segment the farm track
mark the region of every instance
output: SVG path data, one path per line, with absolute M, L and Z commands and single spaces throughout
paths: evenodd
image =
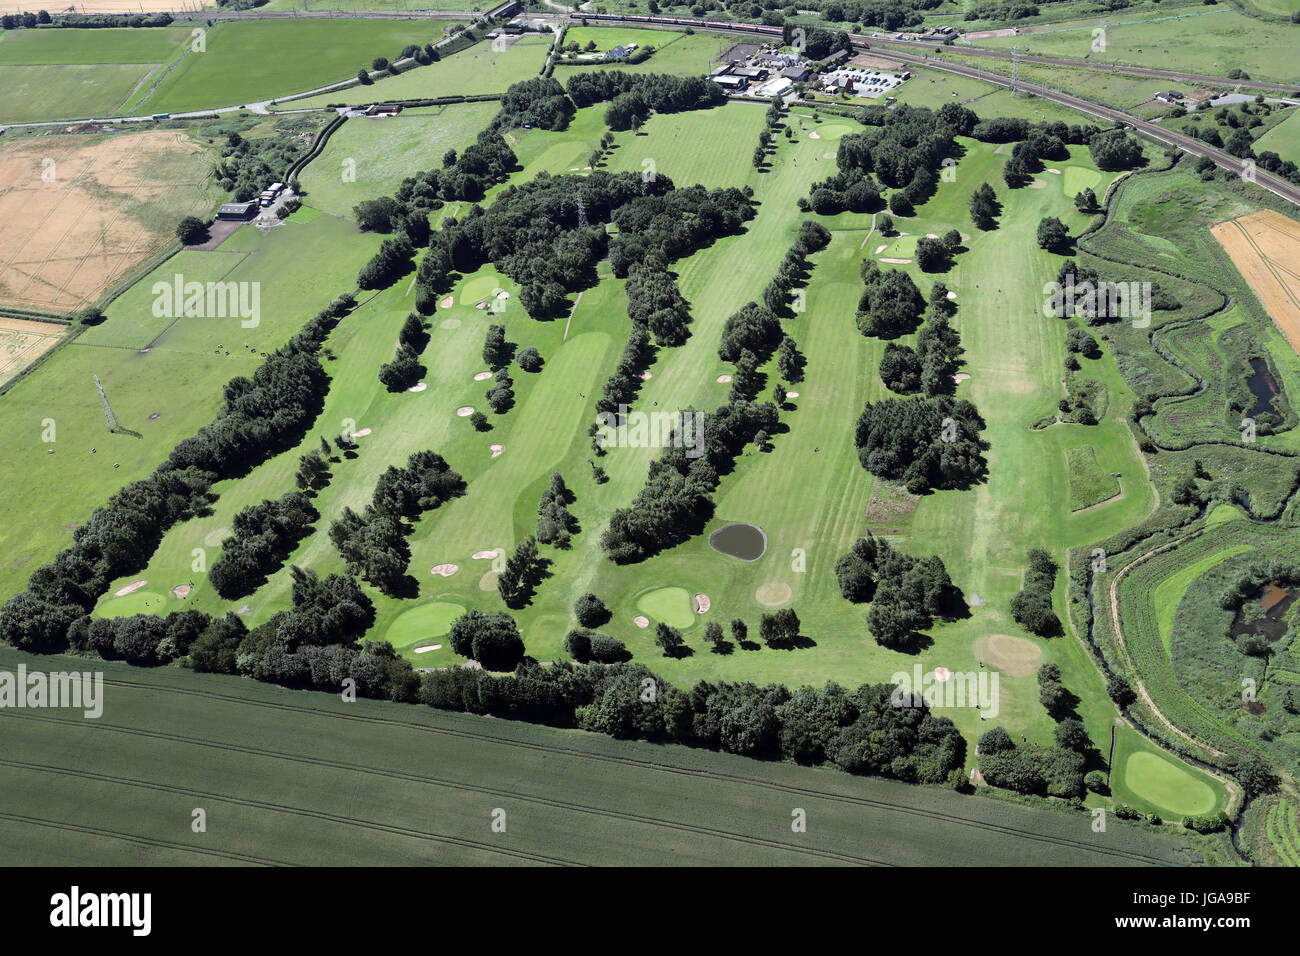
M 777 783 L 756 777 L 713 770 L 696 770 L 657 761 L 595 753 L 577 748 L 535 744 L 495 734 L 438 727 L 415 721 L 344 714 L 305 706 L 250 699 L 241 696 L 142 681 L 131 681 L 106 678 L 105 685 L 177 694 L 263 708 L 281 712 L 307 714 L 373 725 L 377 723 L 428 733 L 490 743 L 540 753 L 555 753 L 580 759 L 704 779 L 718 779 L 759 788 L 900 813 L 982 829 L 994 833 L 1103 854 L 1135 862 L 1168 865 L 1167 861 L 1136 852 L 1099 847 L 1093 843 L 1057 837 L 953 814 L 895 804 L 887 801 Z M 746 842 L 789 848 L 786 844 L 763 841 L 741 834 L 733 834 L 616 811 L 604 811 L 523 794 L 511 789 L 501 793 L 534 802 L 716 835 L 738 837 Z M 357 766 L 203 740 L 101 724 L 107 729 L 138 735 L 283 758 L 300 762 L 360 771 Z M 499 792 L 456 781 L 375 768 L 372 772 L 385 776 L 486 792 Z M 849 857 L 855 861 L 876 865 L 891 865 L 881 861 Z M 33 719 L 69 722 L 42 716 Z

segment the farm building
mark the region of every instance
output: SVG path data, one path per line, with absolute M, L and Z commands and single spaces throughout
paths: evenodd
M 223 204 L 220 208 L 217 215 L 217 220 L 238 221 L 245 221 L 254 217 L 258 210 L 258 201 L 249 201 L 247 202 L 235 202 Z
M 748 82 L 745 78 L 733 75 L 719 75 L 711 78 L 714 82 L 723 87 L 727 92 L 736 93 L 742 92 L 748 88 Z

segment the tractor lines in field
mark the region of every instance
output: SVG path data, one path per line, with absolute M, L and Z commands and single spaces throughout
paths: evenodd
M 226 702 L 371 724 L 382 724 L 431 733 L 487 742 L 536 752 L 549 753 L 679 775 L 728 781 L 780 792 L 820 798 L 831 801 L 913 815 L 1035 841 L 1085 850 L 1139 862 L 1169 865 L 1167 861 L 1138 852 L 1102 847 L 1090 842 L 1046 835 L 1004 824 L 998 824 L 949 813 L 901 805 L 884 800 L 780 783 L 744 775 L 715 770 L 697 770 L 644 759 L 593 753 L 576 748 L 531 743 L 487 733 L 436 727 L 413 721 L 345 714 L 310 707 L 257 700 L 231 695 L 140 681 L 105 679 L 105 685 L 137 688 L 208 698 Z M 164 734 L 120 727 L 125 732 L 167 738 Z M 211 742 L 214 747 L 235 750 L 244 748 Z M 403 778 L 415 776 L 385 771 L 376 772 Z M 359 769 L 352 765 L 343 764 L 346 769 Z M 293 755 L 287 755 L 289 759 L 300 759 Z M 509 795 L 520 796 L 514 790 Z
M 566 866 L 582 866 L 574 861 L 532 852 L 496 846 L 472 840 L 309 809 L 168 784 L 95 772 L 0 758 L 0 765 L 28 771 L 50 773 L 82 779 L 128 786 L 154 791 L 210 799 L 246 807 L 317 819 L 437 843 L 446 843 L 527 860 Z M 189 848 L 182 844 L 176 844 L 185 849 Z
M 95 729 L 294 762 L 318 767 L 441 787 L 476 794 L 488 794 L 551 808 L 720 838 L 751 845 L 790 851 L 836 861 L 875 866 L 893 866 L 885 861 L 834 851 L 792 845 L 750 835 L 700 825 L 688 824 L 656 817 L 549 798 L 515 789 L 490 787 L 446 778 L 348 763 L 170 733 L 96 722 Z M 262 808 L 315 817 L 408 835 L 424 835 L 419 831 L 366 821 L 359 821 L 322 812 L 289 807 L 215 794 L 84 772 L 85 776 L 175 792 L 192 793 Z M 56 723 L 74 723 L 66 719 L 22 714 L 25 719 L 45 720 Z M 569 865 L 582 865 L 575 862 L 538 855 L 538 859 Z M 462 842 L 456 837 L 433 837 L 451 842 Z M 81 775 L 81 771 L 65 770 L 69 775 Z M 8 760 L 0 759 L 0 765 L 10 764 Z
M 93 835 L 155 848 L 173 849 L 249 863 L 271 866 L 289 866 L 293 864 L 235 852 L 200 848 L 168 841 L 78 824 L 52 820 L 4 811 L 0 811 L 0 820 L 4 820 L 52 829 Z

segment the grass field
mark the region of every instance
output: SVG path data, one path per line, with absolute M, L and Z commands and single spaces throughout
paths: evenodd
M 359 865 L 574 865 L 876 865 L 1167 865 L 1200 862 L 1216 845 L 1182 832 L 1162 833 L 1114 822 L 1101 834 L 1091 832 L 1089 817 L 791 765 L 758 763 L 725 754 L 621 741 L 576 732 L 369 701 L 341 704 L 336 695 L 312 694 L 170 669 L 147 672 L 107 663 L 104 714 L 96 721 L 66 711 L 2 711 L 6 747 L 0 759 L 0 837 L 17 865 L 223 865 L 252 864 Z M 0 667 L 81 669 L 85 663 L 71 658 L 36 658 L 0 648 Z M 803 808 L 813 823 L 803 835 L 790 833 L 791 808 Z M 207 832 L 191 832 L 191 810 L 205 808 Z M 492 832 L 492 816 L 499 809 L 507 815 L 505 833 Z
M 1246 70 L 1252 79 L 1289 82 L 1290 78 L 1284 68 L 1300 29 L 1289 23 L 1264 22 L 1244 15 L 1228 6 L 1218 6 L 1212 9 L 1194 8 L 1176 20 L 1158 12 L 1146 20 L 1120 14 L 1116 17 L 1094 17 L 1055 24 L 1049 31 L 980 40 L 979 46 L 1008 49 L 1015 44 L 1029 54 L 1067 57 L 1225 76 L 1232 69 Z M 1105 49 L 1094 50 L 1094 29 L 1104 27 Z
M 643 47 L 653 45 L 657 51 L 643 62 L 634 64 L 566 64 L 563 60 L 557 61 L 558 79 L 564 83 L 574 69 L 620 69 L 639 72 L 704 75 L 719 65 L 718 57 L 735 43 L 735 37 L 704 33 L 686 34 L 679 31 L 619 27 L 573 26 L 565 34 L 565 46 L 577 42 L 581 53 L 590 41 L 596 44 L 595 53 L 605 52 L 614 46 L 636 43 Z
M 426 66 L 410 69 L 396 77 L 385 77 L 368 86 L 355 86 L 279 104 L 278 109 L 289 110 L 320 108 L 332 104 L 362 104 L 385 100 L 421 99 L 455 95 L 472 95 L 504 92 L 510 85 L 539 75 L 553 40 L 550 36 L 531 34 L 521 37 L 503 50 L 493 50 L 490 44 L 480 43 Z M 356 74 L 355 68 L 352 73 L 338 76 L 340 80 Z
M 404 114 L 384 119 L 352 119 L 334 132 L 321 155 L 305 168 L 300 177 L 309 206 L 337 216 L 350 216 L 355 205 L 361 201 L 392 195 L 403 179 L 416 170 L 441 167 L 443 154 L 449 149 L 460 150 L 474 142 L 475 130 L 485 127 L 499 108 L 496 102 L 456 104 L 437 108 L 435 113 L 415 115 Z
M 1300 109 L 1291 109 L 1283 120 L 1255 140 L 1253 148 L 1257 155 L 1270 150 L 1277 153 L 1282 159 L 1300 163 Z
M 1213 778 L 1189 767 L 1172 756 L 1152 745 L 1127 725 L 1118 725 L 1117 732 L 1111 790 L 1117 798 L 1147 812 L 1157 812 L 1167 822 L 1179 823 L 1184 816 L 1206 814 L 1223 805 L 1226 795 L 1221 785 Z
M 428 43 L 441 37 L 441 24 L 435 21 L 310 19 L 222 22 L 207 30 L 205 52 L 190 52 L 136 108 L 145 112 L 176 112 L 259 102 L 353 78 L 361 67 L 369 68 L 375 56 L 397 59 L 405 45 Z
M 0 145 L 0 254 L 7 267 L 0 277 L 0 303 L 69 312 L 96 300 L 111 285 L 174 240 L 175 225 L 184 214 L 207 218 L 224 195 L 211 176 L 212 151 L 179 129 L 99 135 L 70 135 L 55 137 L 4 138 Z
M 1103 471 L 1097 462 L 1095 451 L 1089 444 L 1068 449 L 1066 453 L 1066 466 L 1069 479 L 1071 511 L 1078 511 L 1111 499 L 1120 493 L 1119 481 L 1110 474 Z

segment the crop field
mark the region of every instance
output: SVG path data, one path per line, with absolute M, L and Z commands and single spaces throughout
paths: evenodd
M 309 207 L 338 216 L 348 217 L 358 202 L 393 193 L 404 178 L 419 169 L 440 167 L 443 154 L 449 149 L 460 150 L 474 142 L 474 131 L 486 125 L 499 108 L 497 103 L 490 101 L 437 107 L 433 113 L 414 115 L 407 113 L 383 119 L 352 119 L 332 134 L 322 154 L 306 168 L 300 177 Z
M 396 59 L 407 44 L 426 44 L 442 37 L 442 24 L 438 21 L 309 19 L 305 20 L 271 20 L 219 23 L 207 30 L 203 52 L 190 51 L 136 108 L 148 112 L 176 112 L 245 104 L 305 91 L 353 78 L 377 56 Z
M 0 254 L 7 267 L 0 279 L 0 303 L 70 312 L 96 300 L 106 289 L 172 240 L 177 217 L 187 215 L 209 216 L 220 196 L 211 179 L 211 153 L 182 131 L 158 130 L 145 132 L 6 139 L 0 143 Z
M 1296 351 L 1300 354 L 1300 265 L 1300 224 L 1268 209 L 1216 226 L 1212 231 L 1263 303 L 1268 313 Z
M 489 43 L 480 43 L 426 66 L 412 68 L 399 75 L 378 79 L 372 85 L 356 86 L 281 103 L 277 108 L 283 110 L 315 109 L 332 104 L 363 104 L 387 100 L 427 99 L 443 96 L 502 93 L 512 84 L 537 76 L 545 63 L 553 39 L 550 35 L 525 34 L 501 50 L 494 50 Z M 342 80 L 355 75 L 355 68 L 351 74 L 341 74 L 335 79 Z
M 0 386 L 24 368 L 55 346 L 67 331 L 62 325 L 42 322 L 0 317 Z
M 1114 822 L 1103 835 L 1090 832 L 1087 818 L 947 792 L 682 748 L 609 740 L 600 736 L 368 701 L 342 705 L 334 695 L 303 693 L 169 669 L 150 673 L 107 664 L 104 713 L 97 721 L 62 712 L 5 712 L 0 843 L 17 849 L 14 864 L 267 865 L 579 865 L 621 860 L 628 865 L 932 865 L 936 864 L 1114 866 L 1185 865 L 1205 858 L 1201 843 L 1178 833 L 1160 833 Z M 2 666 L 80 668 L 77 659 L 39 658 L 0 649 Z M 790 833 L 792 806 L 802 807 L 816 824 L 805 834 Z M 195 803 L 207 810 L 207 833 L 195 835 L 189 825 Z M 490 823 L 496 809 L 506 812 L 506 833 L 494 833 Z

